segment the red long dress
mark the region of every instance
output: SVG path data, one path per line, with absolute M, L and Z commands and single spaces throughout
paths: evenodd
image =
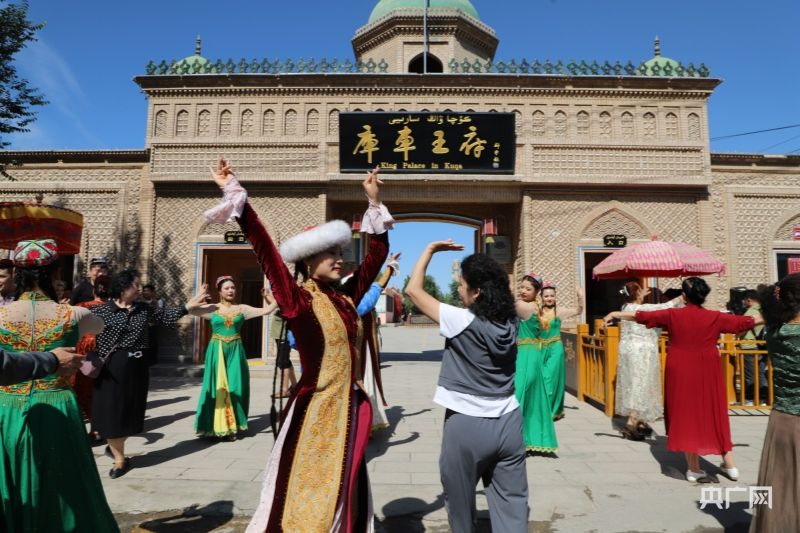
M 753 328 L 754 318 L 708 310 L 690 303 L 685 307 L 648 312 L 640 311 L 636 312 L 636 321 L 650 328 L 656 327 L 667 328 L 669 332 L 669 342 L 665 373 L 665 422 L 668 438 L 667 448 L 673 451 L 694 453 L 700 455 L 721 455 L 733 449 L 730 433 L 727 392 L 723 377 L 720 353 L 718 349 L 719 335 L 723 333 L 738 333 Z
M 339 291 L 318 280 L 308 280 L 301 286 L 297 285 L 254 210 L 246 203 L 239 222 L 269 280 L 273 294 L 296 339 L 303 372 L 282 414 L 283 423 L 268 464 L 260 503 L 247 532 L 283 532 L 372 531 L 372 503 L 364 457 L 372 421 L 372 407 L 361 382 L 360 351 L 362 328 L 356 307 L 377 276 L 388 254 L 388 232 L 372 235 L 369 252 L 354 275 Z

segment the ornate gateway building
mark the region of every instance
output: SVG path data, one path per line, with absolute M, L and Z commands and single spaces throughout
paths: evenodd
M 196 54 L 181 61 L 151 63 L 135 81 L 149 97 L 146 144 L 142 151 L 9 152 L 22 166 L 13 170 L 18 182 L 3 182 L 0 200 L 32 200 L 37 193 L 85 214 L 84 246 L 67 274 L 79 280 L 89 257 L 109 256 L 114 270 L 133 266 L 157 286 L 164 300 L 177 302 L 224 271 L 242 281 L 246 304 L 265 282 L 247 243 L 236 243 L 235 224 L 207 225 L 202 212 L 217 203 L 219 191 L 208 178 L 208 169 L 220 154 L 230 159 L 272 235 L 280 242 L 308 226 L 334 217 L 348 220 L 363 212 L 362 175 L 340 172 L 340 144 L 359 142 L 355 137 L 341 138 L 339 114 L 367 112 L 429 113 L 458 117 L 474 113 L 512 113 L 513 146 L 502 148 L 514 162 L 508 173 L 437 172 L 432 168 L 395 174 L 381 193 L 398 220 L 445 220 L 483 230 L 485 219 L 510 247 L 505 266 L 513 279 L 532 269 L 563 287 L 586 286 L 588 306 L 585 321 L 618 307 L 617 283 L 594 281 L 590 269 L 610 253 L 606 236 L 624 236 L 629 244 L 653 239 L 689 242 L 710 251 L 729 265 L 726 276 L 709 278 L 715 289 L 710 305 L 725 307 L 731 286 L 752 286 L 784 276 L 800 252 L 800 157 L 710 153 L 707 102 L 721 80 L 710 76 L 708 68 L 661 57 L 657 41 L 654 58 L 640 63 L 496 60 L 497 38 L 468 0 L 431 0 L 427 18 L 412 0 L 381 0 L 352 40 L 356 60 L 210 61 L 201 55 L 199 39 Z M 180 337 L 162 338 L 162 353 L 196 354 L 204 343 L 202 325 L 186 318 Z M 264 356 L 263 324 L 250 324 L 243 334 L 251 357 Z M 573 290 L 564 290 L 560 302 L 574 305 Z M 380 145 L 389 153 L 395 145 L 391 138 Z M 495 147 L 487 145 L 482 156 L 491 157 Z

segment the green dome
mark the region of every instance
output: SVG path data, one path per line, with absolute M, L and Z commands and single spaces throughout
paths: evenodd
M 655 42 L 655 57 L 646 62 L 645 61 L 646 73 L 647 75 L 668 76 L 674 75 L 679 62 L 669 58 L 660 55 L 660 40 L 656 35 Z
M 409 8 L 423 8 L 425 0 L 380 0 L 370 15 L 369 22 L 372 22 L 385 15 L 391 11 L 396 9 Z M 476 10 L 469 0 L 429 0 L 429 8 L 444 8 L 459 9 L 476 20 L 480 20 L 479 16 Z
M 195 73 L 195 63 L 197 63 L 199 68 L 198 72 L 203 72 L 206 65 L 212 63 L 208 60 L 200 55 L 201 49 L 201 43 L 200 36 L 197 37 L 195 55 L 187 57 L 177 62 L 177 66 L 180 70 L 184 64 L 188 64 L 189 69 L 189 73 Z

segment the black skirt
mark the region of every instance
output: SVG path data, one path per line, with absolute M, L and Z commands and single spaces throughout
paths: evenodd
M 108 357 L 100 374 L 95 380 L 92 410 L 92 429 L 105 438 L 121 438 L 141 433 L 143 429 L 149 386 L 149 367 L 150 355 L 147 350 L 142 350 L 139 357 L 135 350 L 121 349 L 114 352 Z

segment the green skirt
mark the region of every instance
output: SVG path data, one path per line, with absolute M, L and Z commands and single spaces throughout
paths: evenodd
M 2 442 L 0 469 L 2 504 L 2 524 L 7 532 L 120 532 L 107 502 L 79 408 L 72 390 L 54 375 L 44 379 L 0 389 L 0 438 Z
M 523 437 L 526 450 L 545 453 L 557 451 L 558 447 L 550 400 L 546 383 L 544 359 L 543 352 L 540 345 L 532 344 L 519 344 L 518 349 L 515 380 L 516 397 L 519 403 L 523 420 Z
M 248 429 L 247 420 L 249 409 L 249 369 L 242 342 L 238 339 L 228 342 L 217 339 L 211 339 L 206 354 L 203 385 L 200 395 L 194 428 L 197 434 L 205 436 L 216 436 L 221 437 L 237 433 L 237 431 Z

